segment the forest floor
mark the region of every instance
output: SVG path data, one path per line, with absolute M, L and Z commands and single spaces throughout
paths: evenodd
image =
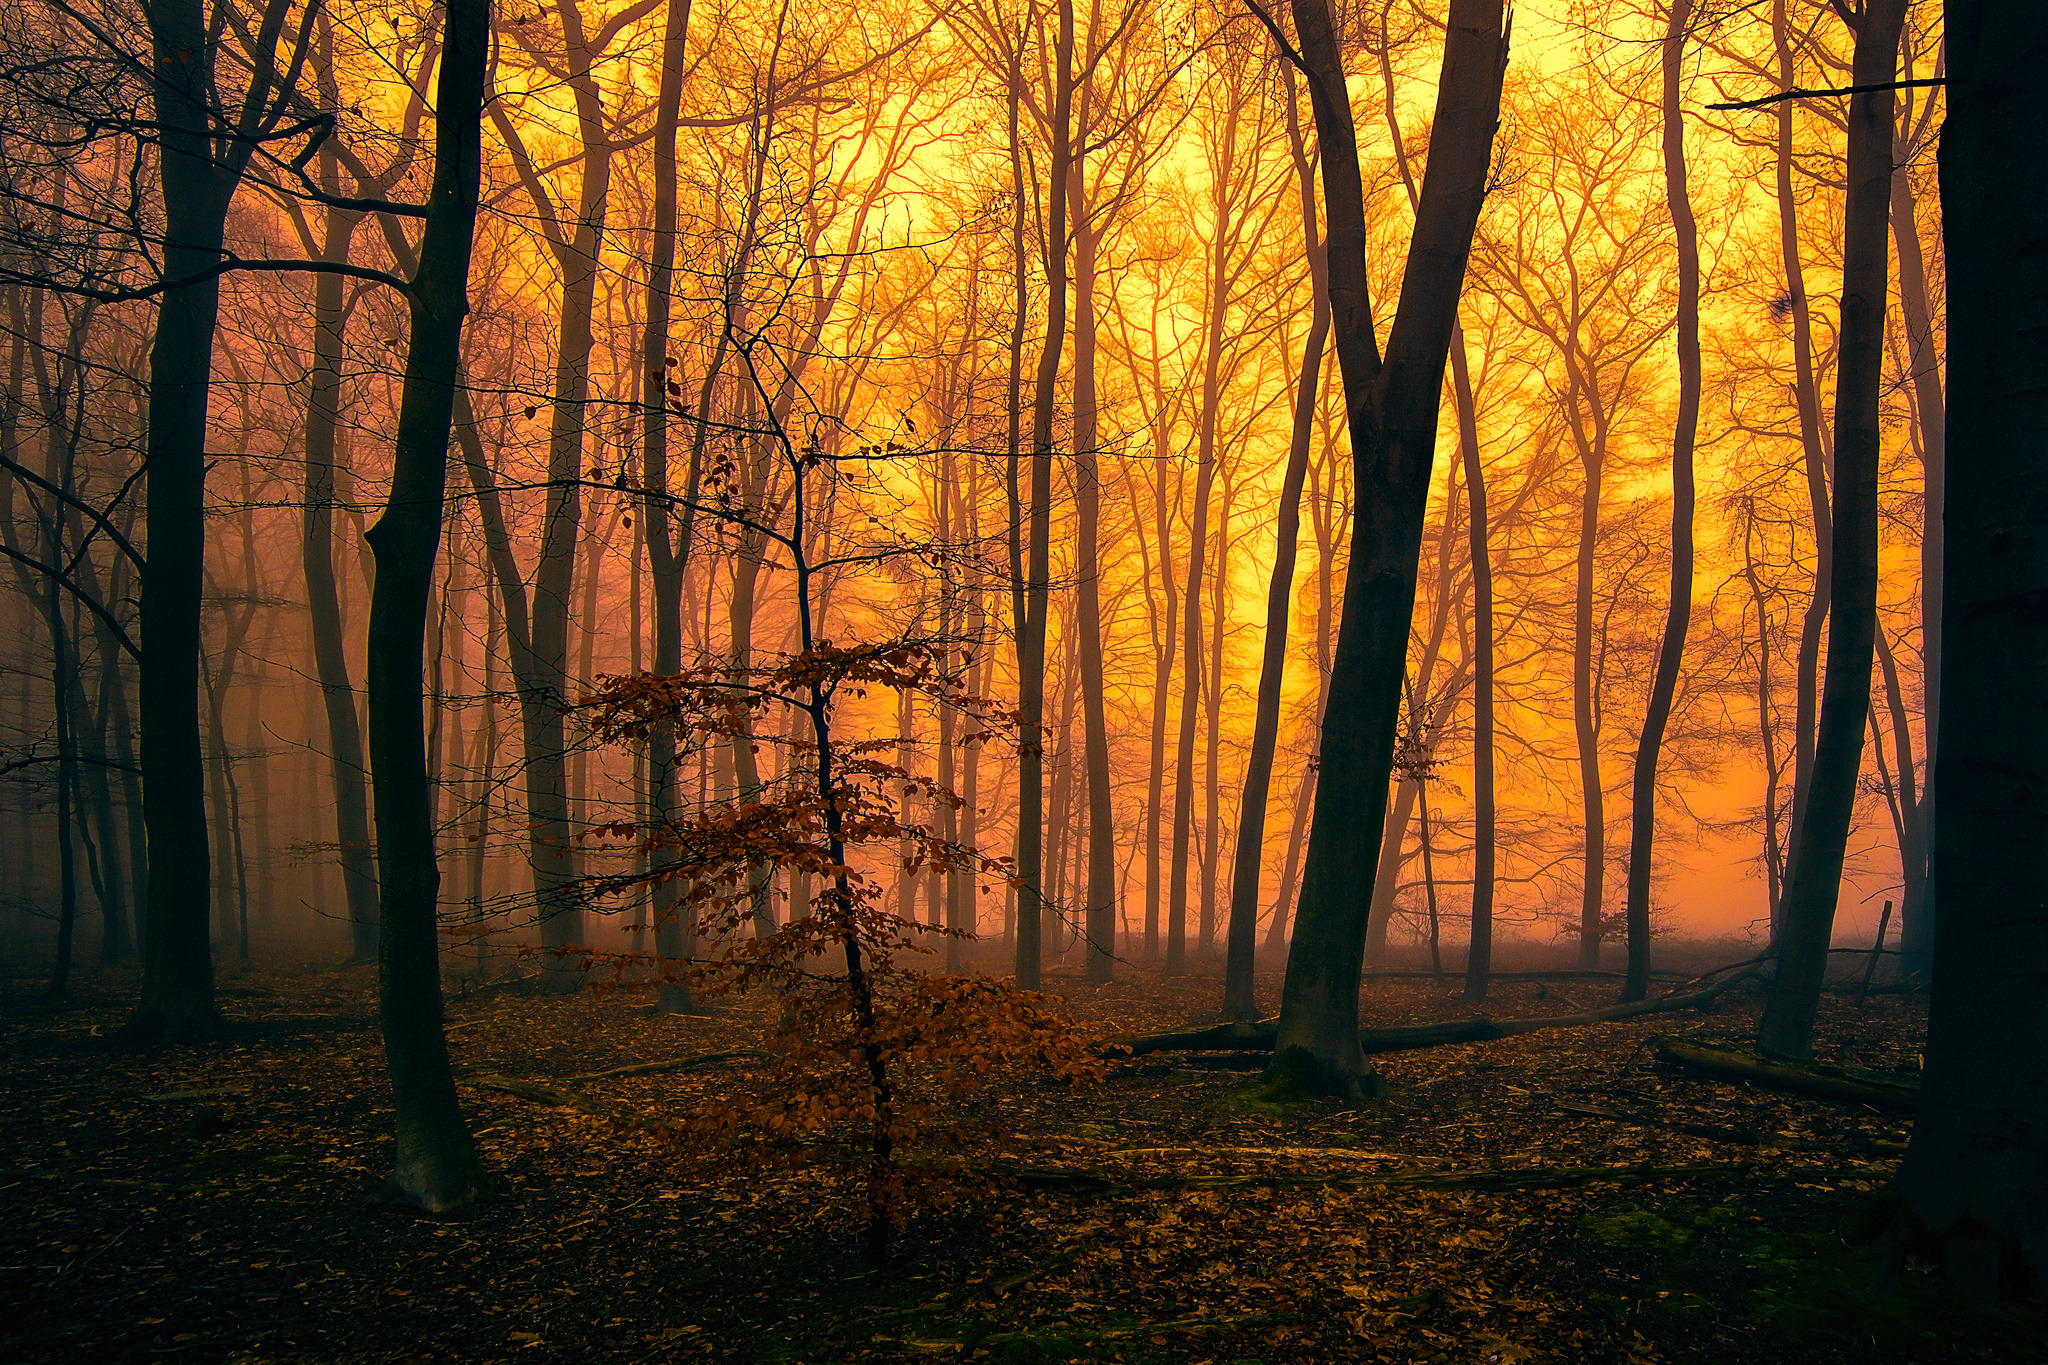
M 66 1008 L 39 1006 L 36 982 L 0 980 L 0 1362 L 196 1361 L 1183 1361 L 1238 1365 L 1328 1361 L 1929 1362 L 2048 1360 L 2048 1325 L 2033 1308 L 1978 1308 L 1916 1266 L 1884 1300 L 1865 1298 L 1874 1260 L 1840 1233 L 1895 1166 L 1904 1116 L 1718 1081 L 1659 1065 L 1647 1044 L 1659 1032 L 1740 1044 L 1753 1036 L 1759 998 L 1733 991 L 1704 1011 L 1379 1057 L 1391 1093 L 1367 1107 L 1261 1105 L 1253 1073 L 1200 1069 L 1169 1053 L 1118 1068 L 1100 1085 L 1007 1084 L 964 1110 L 967 1166 L 1007 1177 L 932 1177 L 912 1186 L 892 1263 L 872 1272 L 859 1259 L 854 1180 L 842 1163 L 779 1164 L 676 1147 L 638 1126 L 477 1086 L 493 1074 L 561 1087 L 650 1116 L 680 1115 L 746 1083 L 746 1057 L 675 1074 L 577 1079 L 594 1070 L 751 1046 L 761 1017 L 749 1004 L 708 1017 L 655 1017 L 639 994 L 543 997 L 504 987 L 450 996 L 448 1018 L 465 1096 L 498 1196 L 464 1216 L 424 1218 L 370 1200 L 390 1164 L 390 1114 L 370 971 L 301 968 L 224 975 L 231 1040 L 212 1048 L 136 1053 L 109 1044 L 136 987 L 130 972 L 85 972 Z M 1176 1026 L 1213 1017 L 1219 982 L 1133 970 L 1107 988 L 1056 977 L 1077 1016 L 1110 1032 Z M 1921 1000 L 1828 998 L 1817 1048 L 1824 1058 L 1910 1075 L 1925 1022 Z M 1549 1188 L 1429 1188 L 1360 1182 L 1373 1174 L 1639 1166 L 1710 1168 Z M 1368 1024 L 1464 1017 L 1455 982 L 1407 978 L 1368 985 Z M 1500 983 L 1488 1008 L 1502 1018 L 1608 1003 L 1616 981 Z

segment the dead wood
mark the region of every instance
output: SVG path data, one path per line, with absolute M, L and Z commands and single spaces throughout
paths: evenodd
M 1324 1175 L 1294 1173 L 1230 1174 L 1170 1174 L 1146 1177 L 1124 1177 L 1078 1168 L 999 1166 L 998 1172 L 1027 1186 L 1083 1195 L 1110 1195 L 1188 1189 L 1277 1188 L 1319 1188 L 1353 1190 L 1382 1187 L 1497 1192 L 1567 1188 L 1598 1184 L 1630 1185 L 1725 1178 L 1775 1170 L 1774 1166 L 1752 1163 L 1665 1167 L 1643 1164 L 1609 1167 L 1541 1167 L 1517 1169 L 1420 1170 Z
M 1001 1298 L 1034 1281 L 1055 1273 L 1072 1265 L 1080 1258 L 1081 1250 L 1077 1248 L 1051 1258 L 1047 1261 L 1000 1281 L 991 1288 L 992 1296 Z
M 1662 1061 L 1712 1075 L 1750 1082 L 1772 1088 L 1822 1098 L 1910 1112 L 1918 1106 L 1919 1086 L 1854 1069 L 1766 1058 L 1750 1051 L 1708 1045 L 1675 1038 L 1659 1038 L 1656 1043 L 1656 1056 Z
M 580 1081 L 620 1077 L 675 1073 L 718 1064 L 727 1061 L 764 1059 L 768 1054 L 757 1049 L 734 1049 L 660 1061 L 634 1064 L 601 1070 L 574 1074 L 564 1079 Z
M 1906 1143 L 1866 1139 L 1832 1143 L 1803 1138 L 1790 1134 L 1735 1128 L 1719 1125 L 1668 1120 L 1558 1099 L 1553 1102 L 1564 1112 L 1642 1127 L 1654 1128 L 1731 1144 L 1760 1148 L 1886 1155 L 1904 1154 Z
M 1226 1147 L 1159 1147 L 1120 1149 L 1106 1154 L 1114 1158 L 1144 1158 L 1180 1156 L 1251 1156 L 1362 1161 L 1402 1160 L 1401 1154 L 1350 1148 L 1282 1147 L 1257 1147 L 1230 1146 Z
M 1744 968 L 1698 991 L 1560 1015 L 1498 1020 L 1481 1016 L 1441 1023 L 1360 1030 L 1361 1048 L 1369 1055 L 1496 1039 L 1556 1028 L 1610 1022 L 1703 1006 L 1736 985 L 1754 977 L 1759 969 L 1753 964 L 1737 964 Z M 1232 1023 L 1199 1030 L 1154 1033 L 1116 1042 L 1131 1057 L 1162 1051 L 1271 1051 L 1277 1026 L 1273 1020 L 1254 1023 Z

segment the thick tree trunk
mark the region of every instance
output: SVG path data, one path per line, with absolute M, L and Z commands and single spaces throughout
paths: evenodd
M 437 916 L 440 881 L 434 828 L 434 784 L 428 769 L 423 724 L 425 639 L 443 516 L 449 443 L 481 172 L 480 127 L 490 28 L 488 0 L 449 0 L 438 91 L 435 170 L 418 262 L 409 297 L 411 333 L 401 394 L 390 500 L 367 538 L 376 558 L 366 679 L 379 882 L 380 1015 L 396 1114 L 396 1150 L 389 1196 L 436 1213 L 464 1206 L 484 1190 L 485 1180 L 459 1106 L 444 1033 Z
M 2048 874 L 2040 854 L 2048 838 L 2048 737 L 2041 683 L 2048 660 L 2048 525 L 2048 464 L 2042 444 L 2048 409 L 2048 184 L 2041 153 L 2048 140 L 2048 96 L 2039 75 L 2048 62 L 2048 10 L 2022 0 L 1951 0 L 1947 7 L 1949 111 L 1941 137 L 1940 166 L 1948 278 L 1950 407 L 1963 457 L 1948 474 L 1942 611 L 1945 618 L 1932 860 L 1936 902 L 1933 991 L 1921 1102 L 1899 1183 L 1907 1214 L 1900 1229 L 1943 1260 L 1950 1279 L 1977 1296 L 2040 1296 L 2048 1290 L 2048 999 Z
M 1760 1026 L 1759 1047 L 1766 1052 L 1800 1059 L 1810 1055 L 1810 1034 L 1825 970 L 1849 828 L 1853 818 L 1869 704 L 1878 578 L 1878 482 L 1881 435 L 1880 416 L 1888 267 L 1888 231 L 1894 96 L 1888 85 L 1895 71 L 1906 0 L 1868 0 L 1857 29 L 1851 83 L 1882 88 L 1850 97 L 1844 223 L 1843 277 L 1834 445 L 1833 543 L 1827 665 L 1819 728 L 1803 814 L 1798 814 L 1781 913 L 1779 966 Z
M 1680 99 L 1685 41 L 1693 0 L 1670 0 L 1662 57 L 1663 95 L 1663 149 L 1666 196 L 1677 246 L 1678 294 L 1676 325 L 1680 388 L 1672 441 L 1672 497 L 1669 599 L 1654 679 L 1636 750 L 1632 786 L 1631 831 L 1625 910 L 1629 965 L 1621 999 L 1638 1001 L 1647 993 L 1650 967 L 1650 920 L 1658 761 L 1683 659 L 1691 612 L 1695 500 L 1693 458 L 1702 385 L 1697 230 L 1689 200 Z
M 1473 234 L 1484 196 L 1507 56 L 1503 6 L 1496 0 L 1455 0 L 1451 7 L 1428 166 L 1384 366 L 1376 344 L 1364 267 L 1366 228 L 1360 172 L 1340 49 L 1329 9 L 1321 0 L 1295 0 L 1292 13 L 1308 66 L 1321 149 L 1329 239 L 1330 302 L 1352 436 L 1355 498 L 1351 553 L 1320 754 L 1321 766 L 1301 904 L 1291 948 L 1270 1077 L 1277 1083 L 1354 1097 L 1377 1087 L 1358 1041 L 1358 1006 L 1374 828 L 1385 810 L 1445 362 Z
M 1294 101 L 1292 67 L 1282 67 L 1289 89 L 1287 108 L 1289 141 L 1296 172 L 1311 293 L 1311 316 L 1298 371 L 1291 439 L 1277 513 L 1275 556 L 1269 580 L 1264 644 L 1249 753 L 1240 804 L 1228 926 L 1223 1011 L 1233 1021 L 1259 1018 L 1254 985 L 1256 935 L 1267 807 L 1277 740 L 1294 574 L 1300 530 L 1300 501 L 1312 449 L 1319 383 L 1330 326 L 1326 265 L 1319 233 L 1313 168 Z
M 204 492 L 210 367 L 220 288 L 216 275 L 194 278 L 218 264 L 235 178 L 213 155 L 210 98 L 213 41 L 201 0 L 166 0 L 151 7 L 152 83 L 159 134 L 164 238 L 161 273 L 176 284 L 162 295 L 150 353 L 145 495 L 148 558 L 141 576 L 140 758 L 149 849 L 148 904 L 140 1001 L 123 1032 L 137 1042 L 203 1040 L 219 1031 L 209 933 L 209 885 L 204 763 L 197 717 L 205 528 Z

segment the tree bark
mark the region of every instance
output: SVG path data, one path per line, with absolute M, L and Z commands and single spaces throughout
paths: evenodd
M 480 129 L 490 31 L 489 0 L 449 0 L 438 89 L 435 168 L 417 267 L 409 292 L 410 336 L 399 411 L 390 499 L 367 538 L 377 561 L 370 613 L 366 678 L 379 881 L 380 1016 L 396 1114 L 396 1152 L 388 1196 L 436 1213 L 462 1207 L 482 1193 L 486 1184 L 456 1093 L 443 1026 L 437 915 L 440 879 L 435 842 L 434 783 L 428 770 L 423 722 L 425 637 L 443 518 L 449 444 L 481 173 Z
M 1622 1000 L 1639 1000 L 1647 993 L 1650 967 L 1650 908 L 1659 756 L 1683 660 L 1692 604 L 1695 494 L 1693 460 L 1702 387 L 1697 229 L 1689 200 L 1680 99 L 1685 41 L 1693 0 L 1670 0 L 1662 54 L 1663 100 L 1663 151 L 1666 195 L 1677 247 L 1678 295 L 1676 325 L 1680 388 L 1672 441 L 1672 496 L 1669 599 L 1654 679 L 1636 750 L 1632 786 L 1631 830 L 1625 904 L 1628 962 Z
M 1278 1084 L 1349 1096 L 1370 1093 L 1378 1084 L 1359 1047 L 1357 1019 L 1374 831 L 1386 802 L 1446 356 L 1471 243 L 1485 191 L 1507 57 L 1503 7 L 1498 0 L 1454 0 L 1449 17 L 1429 161 L 1384 366 L 1376 343 L 1365 271 L 1366 226 L 1357 150 L 1340 51 L 1330 10 L 1321 0 L 1294 0 L 1293 15 L 1309 71 L 1323 164 L 1333 324 L 1352 436 L 1355 493 L 1351 553 L 1321 745 L 1321 765 L 1301 903 L 1291 947 L 1271 1077 Z
M 1330 327 L 1327 272 L 1318 225 L 1314 172 L 1295 103 L 1293 67 L 1282 65 L 1287 84 L 1287 125 L 1300 202 L 1311 298 L 1311 316 L 1299 366 L 1289 452 L 1277 512 L 1275 557 L 1269 580 L 1264 643 L 1250 749 L 1240 803 L 1227 936 L 1223 1010 L 1227 1019 L 1248 1020 L 1259 1018 L 1254 976 L 1257 925 L 1266 815 L 1277 740 L 1294 574 L 1300 531 L 1300 501 L 1312 450 L 1319 381 Z
M 1040 986 L 1043 889 L 1044 699 L 1049 592 L 1054 403 L 1066 328 L 1068 277 L 1067 181 L 1073 157 L 1072 134 L 1074 19 L 1072 0 L 1060 0 L 1054 59 L 1053 144 L 1047 196 L 1047 320 L 1034 386 L 1027 564 L 1022 589 L 1023 620 L 1018 642 L 1021 736 L 1018 771 L 1017 908 L 1014 975 L 1022 988 L 1035 991 Z
M 1090 218 L 1083 154 L 1076 152 L 1071 180 L 1070 210 L 1074 239 L 1073 401 L 1074 487 L 1078 515 L 1077 570 L 1077 627 L 1079 635 L 1079 672 L 1083 717 L 1088 839 L 1083 923 L 1087 939 L 1087 979 L 1099 983 L 1112 980 L 1117 904 L 1114 821 L 1106 708 L 1100 578 L 1100 461 L 1096 381 L 1097 321 L 1095 297 L 1100 229 Z M 1084 88 L 1082 127 L 1090 126 L 1085 110 L 1090 88 Z
M 162 277 L 171 283 L 162 295 L 150 350 L 145 490 L 148 557 L 140 579 L 140 756 L 149 851 L 148 904 L 140 1000 L 123 1033 L 130 1042 L 208 1040 L 219 1031 L 209 936 L 209 888 L 204 762 L 197 717 L 205 528 L 206 439 L 211 359 L 218 317 L 219 279 L 210 272 L 221 261 L 228 207 L 254 144 L 247 138 L 217 140 L 214 70 L 218 43 L 201 0 L 167 0 L 150 6 L 151 70 L 163 219 Z M 280 4 L 263 13 L 249 99 L 237 130 L 248 135 L 274 92 L 268 77 L 284 15 Z
M 2041 439 L 2048 417 L 2048 177 L 2042 174 L 2042 147 L 2048 144 L 2048 95 L 2039 76 L 2048 59 L 2048 10 L 2017 0 L 1949 0 L 1946 25 L 1951 85 L 1940 159 L 1949 316 L 1949 409 L 1964 458 L 1948 471 L 1941 613 L 1944 618 L 1932 860 L 1936 904 L 1932 999 L 1921 1103 L 1899 1182 L 1903 1228 L 1943 1262 L 1951 1280 L 1976 1296 L 2038 1295 L 2048 1289 L 2048 1002 L 2039 985 L 2048 969 L 2048 884 L 2040 854 L 2048 833 L 2048 741 L 2040 682 L 2048 655 L 2048 527 L 2048 466 Z
M 1815 752 L 1803 813 L 1798 814 L 1781 913 L 1778 969 L 1760 1027 L 1759 1047 L 1768 1053 L 1802 1059 L 1810 1055 L 1812 1026 L 1825 970 L 1848 835 L 1854 812 L 1869 705 L 1878 578 L 1878 484 L 1881 435 L 1880 412 L 1888 267 L 1887 231 L 1892 165 L 1894 75 L 1906 0 L 1867 0 L 1858 26 L 1852 68 L 1852 84 L 1885 87 L 1850 97 L 1843 275 L 1834 441 L 1835 468 L 1827 666 Z

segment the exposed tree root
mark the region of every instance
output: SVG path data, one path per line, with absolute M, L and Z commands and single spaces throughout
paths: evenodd
M 1658 1060 L 1714 1075 L 1822 1098 L 1911 1112 L 1918 1106 L 1919 1086 L 1845 1068 L 1767 1058 L 1745 1050 L 1712 1046 L 1673 1038 L 1659 1038 L 1655 1049 Z
M 1482 1016 L 1434 1024 L 1360 1030 L 1361 1048 L 1369 1055 L 1504 1038 L 1554 1028 L 1609 1022 L 1703 1006 L 1734 986 L 1757 976 L 1757 966 L 1743 963 L 1743 969 L 1695 992 L 1553 1016 L 1497 1020 Z M 1162 1051 L 1272 1051 L 1277 1030 L 1275 1020 L 1255 1023 L 1231 1023 L 1205 1029 L 1156 1033 L 1117 1041 L 1130 1057 Z

